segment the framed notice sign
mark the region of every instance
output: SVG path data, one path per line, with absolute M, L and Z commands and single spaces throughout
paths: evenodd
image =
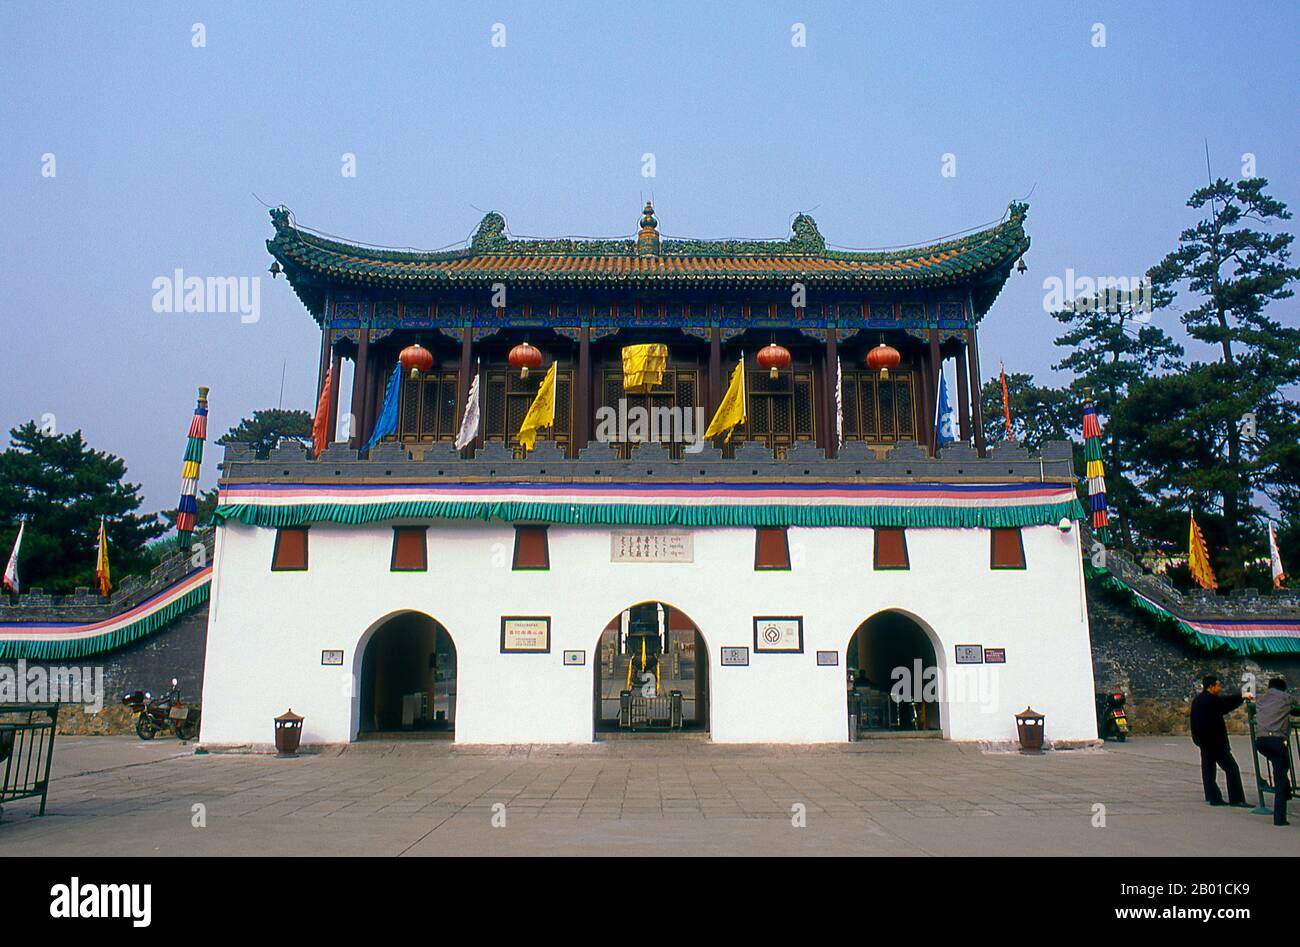
M 984 657 L 982 645 L 967 645 L 959 644 L 955 646 L 955 659 L 957 665 L 984 664 Z
M 342 649 L 332 649 L 328 650 L 323 650 L 321 654 L 321 664 L 324 666 L 342 666 L 344 653 Z
M 749 666 L 749 651 L 748 647 L 723 647 L 720 649 L 721 655 L 721 662 L 722 666 Z
M 688 532 L 668 530 L 648 530 L 632 531 L 623 530 L 611 532 L 611 562 L 693 563 L 693 535 Z
M 998 647 L 994 648 L 985 647 L 984 650 L 984 662 L 987 664 L 1006 664 L 1006 653 L 1005 648 Z
M 500 649 L 501 653 L 550 653 L 550 617 L 516 616 L 507 616 L 501 618 L 501 634 Z
M 754 617 L 754 652 L 779 653 L 803 653 L 803 630 L 802 617 L 796 616 Z
M 816 662 L 818 666 L 825 666 L 834 667 L 839 665 L 839 655 L 838 651 L 816 651 Z

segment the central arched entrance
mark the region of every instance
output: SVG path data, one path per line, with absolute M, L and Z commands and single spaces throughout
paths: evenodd
M 931 636 L 917 620 L 898 611 L 883 611 L 869 618 L 854 631 L 847 648 L 846 661 L 848 672 L 848 709 L 851 739 L 872 735 L 913 733 L 938 736 L 941 731 L 942 684 L 941 673 Z
M 442 625 L 429 616 L 418 612 L 401 612 L 386 619 L 374 629 L 364 647 L 361 663 L 358 708 L 358 737 L 377 734 L 419 733 L 452 736 L 455 725 L 456 681 L 456 651 L 454 643 Z
M 655 732 L 704 734 L 709 730 L 709 660 L 704 639 L 695 623 L 678 609 L 666 603 L 654 601 L 635 604 L 612 618 L 598 639 L 594 660 L 593 729 L 597 739 L 602 734 Z

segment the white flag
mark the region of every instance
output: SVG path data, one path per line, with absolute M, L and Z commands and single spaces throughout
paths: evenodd
M 842 448 L 844 443 L 843 430 L 843 419 L 842 365 L 841 361 L 837 358 L 836 370 L 837 369 L 835 393 L 836 415 L 837 448 Z
M 480 424 L 479 391 L 479 383 L 480 377 L 477 372 L 473 379 L 469 390 L 463 420 L 454 444 L 457 450 L 463 449 L 477 437 Z
M 1269 540 L 1272 580 L 1274 589 L 1281 589 L 1282 584 L 1286 577 L 1281 560 L 1275 533 L 1274 525 L 1269 522 Z
M 17 567 L 20 548 L 25 527 L 25 521 L 22 521 L 3 578 L 3 588 L 14 594 L 19 594 L 20 588 Z

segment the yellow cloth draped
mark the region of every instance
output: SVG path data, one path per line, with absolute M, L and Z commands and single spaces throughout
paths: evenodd
M 623 381 L 624 392 L 629 394 L 646 392 L 662 383 L 668 360 L 668 346 L 659 342 L 627 346 L 622 349 Z
M 523 421 L 518 435 L 520 443 L 528 450 L 534 449 L 537 433 L 539 429 L 552 427 L 554 423 L 556 370 L 557 363 L 553 362 L 540 385 L 536 396 Z
M 108 555 L 106 534 L 103 518 L 101 522 L 98 538 L 98 550 L 96 570 L 97 585 L 102 596 L 107 596 L 111 588 L 111 576 Z
M 734 371 L 728 388 L 718 408 L 705 433 L 705 440 L 710 439 L 725 432 L 728 443 L 736 426 L 744 423 L 746 419 L 744 389 L 744 366 L 743 356 Z
M 1204 539 L 1199 527 L 1195 522 L 1193 514 L 1190 521 L 1188 565 L 1193 578 L 1203 589 L 1217 589 L 1217 583 L 1210 562 Z

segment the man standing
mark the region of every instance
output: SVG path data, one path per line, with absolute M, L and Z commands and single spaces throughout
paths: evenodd
M 1287 800 L 1290 794 L 1288 742 L 1291 716 L 1296 710 L 1296 699 L 1288 693 L 1285 680 L 1279 676 L 1270 679 L 1268 689 L 1256 699 L 1256 749 L 1269 760 L 1273 774 L 1274 796 L 1274 825 L 1281 826 L 1289 825 L 1287 818 Z
M 1208 804 L 1218 806 L 1225 804 L 1217 783 L 1216 765 L 1224 770 L 1228 787 L 1228 804 L 1247 808 L 1239 768 L 1231 753 L 1224 717 L 1243 703 L 1243 695 L 1239 692 L 1233 695 L 1224 695 L 1218 676 L 1210 673 L 1203 678 L 1203 690 L 1192 700 L 1190 722 L 1192 741 L 1200 750 L 1204 792 Z

